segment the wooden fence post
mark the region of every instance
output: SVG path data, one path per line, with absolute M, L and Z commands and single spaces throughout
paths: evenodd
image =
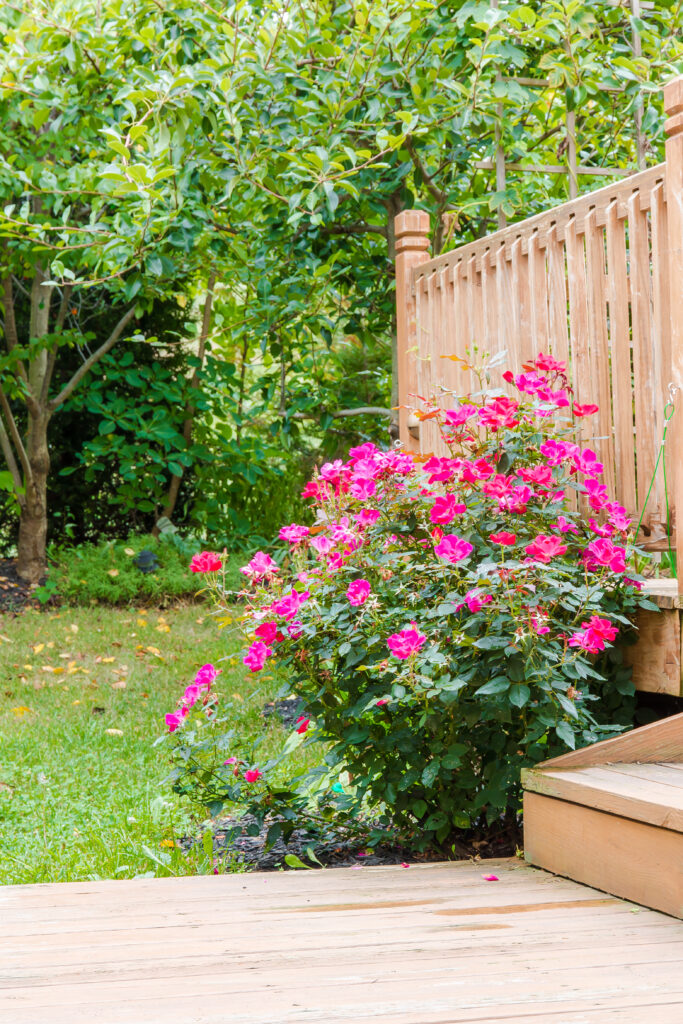
M 676 518 L 676 541 L 678 592 L 683 596 L 683 76 L 678 76 L 664 87 L 664 107 L 667 118 L 665 126 L 666 138 L 666 184 L 668 231 L 671 334 L 671 382 L 680 389 L 675 396 L 676 409 L 667 438 L 668 465 L 673 475 L 672 495 Z
M 406 448 L 419 449 L 419 442 L 408 431 L 408 411 L 406 407 L 410 402 L 409 395 L 416 392 L 416 348 L 418 344 L 416 316 L 416 301 L 412 286 L 412 268 L 429 260 L 429 215 L 425 211 L 407 210 L 398 214 L 395 219 L 395 247 L 397 360 L 399 416 L 399 436 Z

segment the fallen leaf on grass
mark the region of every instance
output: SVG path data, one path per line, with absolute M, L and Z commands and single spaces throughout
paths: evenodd
M 171 631 L 171 629 L 169 625 L 165 623 L 160 623 L 155 627 L 156 631 L 162 632 L 163 633 L 167 633 Z
M 8 637 L 4 635 L 0 634 L 0 641 L 7 643 L 12 643 L 13 641 Z
M 71 632 L 75 634 L 79 632 L 79 627 L 76 623 L 72 623 L 69 628 Z
M 34 714 L 33 710 L 26 706 L 21 705 L 11 709 L 13 714 L 17 717 L 23 717 L 27 714 Z
M 33 670 L 33 666 L 32 665 L 27 663 L 28 664 L 24 664 L 23 669 L 27 671 L 31 671 Z
M 117 577 L 119 574 L 119 570 L 117 569 L 112 569 L 108 570 L 108 575 L 113 578 Z
M 122 730 L 114 728 L 109 728 L 104 731 L 109 735 L 122 737 L 124 734 Z
M 174 840 L 170 839 L 163 839 L 158 845 L 162 848 L 175 848 L 175 844 Z
M 33 646 L 33 650 L 34 654 L 38 654 L 39 653 L 44 649 L 45 645 L 44 643 L 39 643 L 34 645 Z
M 127 685 L 127 681 L 122 679 L 114 681 L 111 685 L 111 688 L 116 689 L 125 689 Z
M 243 702 L 244 699 L 241 694 L 237 693 L 232 693 L 231 697 L 239 702 Z
M 73 701 L 72 700 L 72 705 L 80 705 L 81 703 L 81 701 L 77 699 Z
M 5 791 L 11 794 L 14 792 L 14 787 L 13 787 L 7 783 L 0 781 L 0 790 Z
M 148 624 L 146 620 L 141 618 L 136 619 L 136 624 L 140 627 L 146 627 Z
M 96 664 L 102 663 L 103 664 L 110 664 L 115 662 L 115 657 L 106 657 L 98 656 L 94 659 Z

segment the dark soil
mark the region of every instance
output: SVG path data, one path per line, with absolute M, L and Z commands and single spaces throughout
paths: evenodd
M 302 715 L 304 706 L 302 700 L 298 697 L 295 696 L 275 701 L 267 702 L 262 709 L 262 716 L 267 719 L 274 715 L 280 719 L 285 727 L 289 728 L 294 726 L 298 718 Z
M 18 576 L 16 570 L 16 563 L 14 559 L 0 559 L 0 612 L 16 612 L 28 605 L 35 607 L 39 605 L 34 596 L 35 585 L 29 584 Z
M 327 868 L 421 863 L 453 859 L 498 858 L 514 856 L 521 843 L 521 829 L 512 836 L 499 830 L 480 837 L 463 833 L 455 843 L 447 844 L 442 848 L 416 852 L 402 845 L 380 845 L 370 849 L 359 837 L 350 838 L 335 834 L 332 828 L 322 839 L 303 829 L 295 829 L 286 844 L 281 837 L 267 852 L 265 848 L 269 823 L 264 824 L 257 835 L 248 835 L 247 831 L 254 823 L 253 817 L 246 815 L 240 819 L 227 818 L 220 821 L 214 836 L 214 850 L 218 860 L 230 858 L 249 870 L 269 871 L 289 868 L 285 861 L 285 856 L 294 855 L 305 864 L 315 867 L 320 866 L 307 855 L 308 848 L 312 848 L 318 861 Z M 236 838 L 233 831 L 237 825 L 242 828 Z

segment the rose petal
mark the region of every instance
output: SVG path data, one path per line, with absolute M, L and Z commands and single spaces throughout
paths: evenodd
M 498 877 L 492 874 L 490 875 L 483 875 L 482 877 L 485 881 L 489 881 L 493 882 L 495 881 L 499 881 Z

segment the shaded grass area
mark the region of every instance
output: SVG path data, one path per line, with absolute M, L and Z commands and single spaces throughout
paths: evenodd
M 0 615 L 0 881 L 5 884 L 134 877 L 149 872 L 154 874 L 212 872 L 211 843 L 197 844 L 186 856 L 175 843 L 178 838 L 197 829 L 188 809 L 162 783 L 169 769 L 164 744 L 154 747 L 154 740 L 165 732 L 164 713 L 172 708 L 200 665 L 210 661 L 223 669 L 218 688 L 235 717 L 235 725 L 246 738 L 263 737 L 263 755 L 278 750 L 285 732 L 275 716 L 264 722 L 260 708 L 278 692 L 276 679 L 248 675 L 235 655 L 241 644 L 229 625 L 220 632 L 203 604 L 166 609 L 61 608 L 54 612 L 28 610 L 19 616 Z

